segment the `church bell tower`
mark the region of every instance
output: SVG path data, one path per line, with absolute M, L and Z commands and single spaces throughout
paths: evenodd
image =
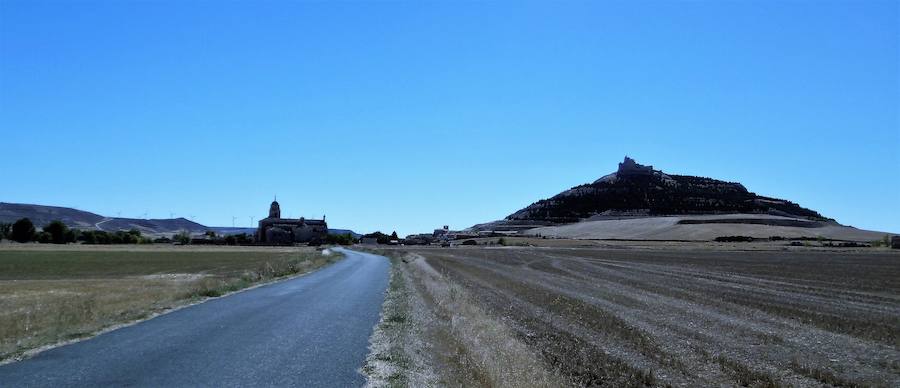
M 268 218 L 281 218 L 280 207 L 280 206 L 276 199 L 271 203 L 269 211 L 269 215 Z

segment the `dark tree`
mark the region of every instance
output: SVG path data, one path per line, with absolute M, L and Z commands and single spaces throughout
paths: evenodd
M 392 232 L 391 236 L 390 236 L 392 240 L 399 240 L 399 238 L 396 231 Z
M 47 225 L 43 227 L 43 232 L 50 234 L 50 242 L 57 244 L 65 244 L 67 239 L 66 239 L 69 229 L 63 222 L 58 220 L 54 220 Z
M 35 228 L 33 224 L 30 219 L 26 218 L 22 218 L 15 222 L 12 227 L 11 235 L 11 239 L 21 243 L 28 242 L 32 241 L 35 237 Z

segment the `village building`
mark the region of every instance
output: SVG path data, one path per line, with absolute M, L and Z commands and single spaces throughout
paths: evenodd
M 297 219 L 281 218 L 280 204 L 276 200 L 271 203 L 268 217 L 259 221 L 256 237 L 256 241 L 263 244 L 282 245 L 288 245 L 296 243 L 317 243 L 322 242 L 326 239 L 328 232 L 328 228 L 324 216 L 322 220 L 314 219 L 307 219 L 303 217 Z

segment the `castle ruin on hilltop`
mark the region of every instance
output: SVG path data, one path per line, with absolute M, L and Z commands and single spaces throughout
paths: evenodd
M 635 160 L 625 155 L 624 162 L 619 163 L 618 167 L 617 174 L 622 175 L 642 175 L 649 176 L 653 175 L 653 166 L 647 166 L 636 163 Z

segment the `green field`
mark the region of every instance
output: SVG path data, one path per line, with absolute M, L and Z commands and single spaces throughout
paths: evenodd
M 219 295 L 273 279 L 311 271 L 336 260 L 336 255 L 326 256 L 311 248 L 127 246 L 120 247 L 0 245 L 0 360 L 18 356 L 34 348 L 86 336 L 109 327 L 145 318 L 154 314 L 207 297 Z

